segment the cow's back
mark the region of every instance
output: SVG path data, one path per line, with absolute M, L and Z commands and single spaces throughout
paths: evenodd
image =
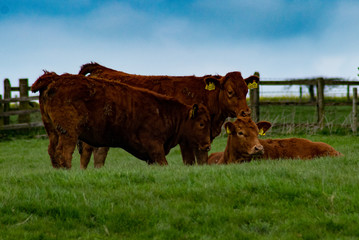
M 288 138 L 284 139 L 260 139 L 260 143 L 264 146 L 264 154 L 261 158 L 276 159 L 280 158 L 285 159 L 287 158 L 292 159 L 309 159 L 317 157 L 328 156 L 338 156 L 342 155 L 331 146 L 325 143 L 321 142 L 313 142 L 307 139 L 299 138 Z
M 186 104 L 190 105 L 195 103 L 199 103 L 206 104 L 208 101 L 208 97 L 205 91 L 205 85 L 203 77 L 187 76 L 149 76 L 130 74 L 125 73 L 116 71 L 103 71 L 96 73 L 90 75 L 93 76 L 117 81 L 133 86 L 150 90 L 164 95 L 173 97 L 177 99 Z

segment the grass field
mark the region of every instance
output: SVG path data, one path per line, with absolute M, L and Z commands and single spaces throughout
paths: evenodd
M 338 158 L 324 158 L 307 161 L 292 160 L 262 161 L 243 164 L 223 166 L 184 166 L 181 161 L 181 156 L 178 147 L 174 148 L 167 157 L 170 166 L 149 166 L 120 149 L 111 149 L 105 167 L 101 169 L 94 169 L 91 164 L 87 171 L 79 170 L 79 155 L 75 152 L 72 170 L 53 170 L 47 152 L 48 139 L 18 139 L 0 142 L 0 239 L 251 239 L 359 239 L 359 159 L 357 153 L 359 142 L 356 136 L 337 136 L 309 135 L 304 137 L 317 141 L 326 141 L 346 156 Z M 226 138 L 218 137 L 213 144 L 211 152 L 222 151 L 226 144 Z

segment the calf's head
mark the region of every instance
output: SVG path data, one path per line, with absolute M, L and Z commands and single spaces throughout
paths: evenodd
M 220 78 L 212 77 L 212 76 L 205 78 L 206 88 L 208 91 L 213 90 L 216 88 L 220 88 L 219 99 L 219 103 L 223 112 L 230 117 L 235 117 L 239 116 L 243 117 L 246 116 L 250 116 L 250 110 L 247 104 L 246 99 L 247 94 L 249 88 L 254 88 L 258 87 L 259 78 L 253 75 L 245 79 L 244 80 L 240 72 L 231 72 Z
M 209 151 L 211 146 L 210 133 L 210 117 L 209 113 L 207 109 L 204 105 L 200 104 L 201 105 L 194 104 L 188 113 L 188 118 L 185 125 L 183 135 L 185 139 L 190 145 L 203 151 Z
M 253 157 L 261 155 L 264 153 L 264 148 L 260 143 L 258 138 L 258 134 L 264 134 L 271 126 L 270 122 L 262 121 L 255 124 L 254 121 L 249 117 L 239 117 L 233 122 L 225 122 L 225 128 L 228 134 L 227 146 L 226 149 L 227 159 L 227 163 L 236 162 L 250 161 Z

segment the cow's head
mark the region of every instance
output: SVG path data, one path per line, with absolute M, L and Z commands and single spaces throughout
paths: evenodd
M 186 140 L 190 145 L 203 151 L 209 151 L 211 146 L 210 131 L 210 117 L 209 112 L 205 106 L 201 104 L 200 105 L 194 104 L 188 113 L 188 120 L 184 129 L 184 136 Z
M 236 162 L 250 161 L 254 157 L 260 155 L 264 153 L 264 148 L 260 143 L 258 137 L 259 133 L 263 135 L 271 126 L 271 123 L 264 121 L 258 122 L 256 125 L 250 117 L 239 117 L 236 121 L 232 122 L 226 122 L 224 126 L 228 134 L 228 138 L 226 150 L 227 158 L 227 163 Z
M 250 112 L 251 113 L 246 101 L 246 97 L 248 92 L 248 88 L 253 88 L 258 87 L 259 80 L 258 76 L 251 76 L 245 79 L 244 80 L 240 72 L 231 72 L 220 78 L 217 77 L 209 76 L 204 79 L 206 85 L 206 89 L 209 91 L 213 90 L 216 88 L 220 88 L 219 98 L 219 102 L 221 110 L 229 117 L 239 117 L 250 116 Z

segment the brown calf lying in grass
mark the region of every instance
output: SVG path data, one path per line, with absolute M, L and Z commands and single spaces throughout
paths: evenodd
M 320 142 L 313 142 L 309 140 L 301 138 L 273 139 L 258 139 L 258 134 L 264 134 L 271 126 L 270 122 L 262 121 L 256 124 L 255 124 L 250 117 L 240 117 L 234 122 L 227 122 L 225 125 L 228 135 L 227 145 L 224 152 L 219 152 L 211 154 L 208 161 L 209 164 L 223 164 L 247 162 L 253 159 L 310 159 L 325 156 L 342 156 L 342 154 L 326 143 Z

